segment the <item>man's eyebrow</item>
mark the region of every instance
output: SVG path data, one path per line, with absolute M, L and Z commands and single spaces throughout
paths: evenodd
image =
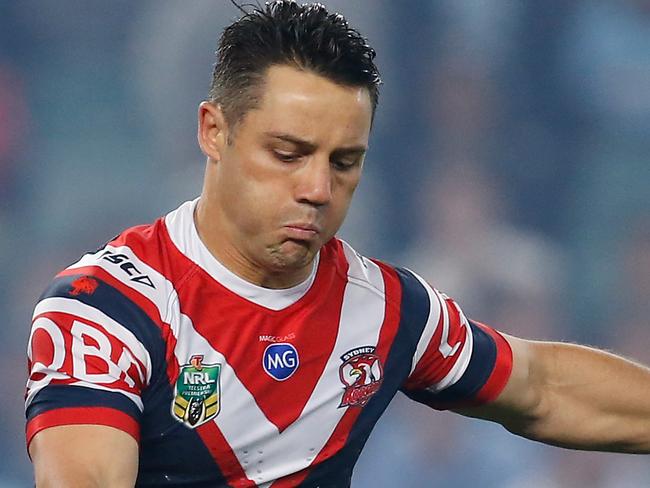
M 367 152 L 368 148 L 365 146 L 359 145 L 361 146 L 356 146 L 344 147 L 334 150 L 332 154 L 335 156 L 361 156 Z
M 294 144 L 304 151 L 311 152 L 315 151 L 317 147 L 316 144 L 285 133 L 267 132 L 264 134 L 268 137 L 281 140 L 287 142 Z
M 268 137 L 292 143 L 299 147 L 302 150 L 311 152 L 316 151 L 317 145 L 311 142 L 289 134 L 272 132 L 267 132 L 264 134 Z M 336 155 L 362 155 L 369 149 L 364 145 L 359 145 L 357 146 L 351 146 L 338 148 L 332 153 Z

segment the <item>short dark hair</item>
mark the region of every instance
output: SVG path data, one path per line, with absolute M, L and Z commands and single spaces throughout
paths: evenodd
M 324 6 L 318 3 L 301 5 L 289 0 L 276 0 L 247 12 L 238 20 L 226 27 L 220 39 L 209 95 L 210 101 L 220 104 L 228 124 L 236 124 L 246 113 L 260 102 L 261 89 L 267 70 L 274 65 L 287 65 L 315 73 L 342 85 L 366 87 L 370 95 L 373 117 L 378 101 L 378 88 L 381 81 L 378 70 L 374 63 L 375 51 L 357 30 L 350 27 L 347 21 L 341 14 L 328 12 Z

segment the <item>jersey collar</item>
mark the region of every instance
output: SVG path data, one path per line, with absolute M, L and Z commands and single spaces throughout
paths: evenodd
M 272 310 L 281 310 L 295 303 L 307 293 L 314 282 L 317 272 L 320 254 L 316 255 L 310 275 L 305 281 L 290 288 L 282 289 L 269 289 L 248 282 L 231 271 L 214 257 L 201 240 L 195 225 L 193 215 L 199 198 L 183 203 L 180 207 L 166 215 L 165 224 L 172 241 L 179 251 L 204 270 L 215 280 L 234 293 L 256 304 Z

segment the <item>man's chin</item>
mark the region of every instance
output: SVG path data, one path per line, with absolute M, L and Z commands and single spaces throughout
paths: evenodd
M 289 270 L 296 270 L 307 266 L 311 264 L 320 247 L 313 242 L 300 240 L 288 239 L 278 246 L 274 246 L 269 249 L 274 268 L 278 271 Z

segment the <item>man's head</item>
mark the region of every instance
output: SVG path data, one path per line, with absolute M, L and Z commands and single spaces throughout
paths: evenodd
M 274 65 L 287 65 L 318 74 L 343 85 L 366 87 L 372 103 L 373 116 L 378 100 L 379 73 L 373 61 L 375 52 L 355 29 L 351 28 L 342 15 L 328 12 L 321 4 L 300 4 L 286 0 L 267 3 L 263 8 L 254 9 L 226 28 L 221 36 L 208 99 L 221 106 L 227 121 L 233 126 L 244 114 L 259 103 L 267 70 Z
M 376 101 L 378 76 L 371 61 L 373 52 L 340 16 L 327 13 L 321 5 L 301 6 L 288 2 L 277 2 L 247 15 L 226 29 L 220 48 L 220 59 L 215 71 L 214 100 L 203 102 L 199 110 L 199 143 L 208 160 L 203 192 L 197 214 L 198 229 L 211 251 L 230 269 L 250 281 L 269 287 L 286 287 L 305 277 L 318 250 L 336 233 L 343 221 L 360 177 Z

